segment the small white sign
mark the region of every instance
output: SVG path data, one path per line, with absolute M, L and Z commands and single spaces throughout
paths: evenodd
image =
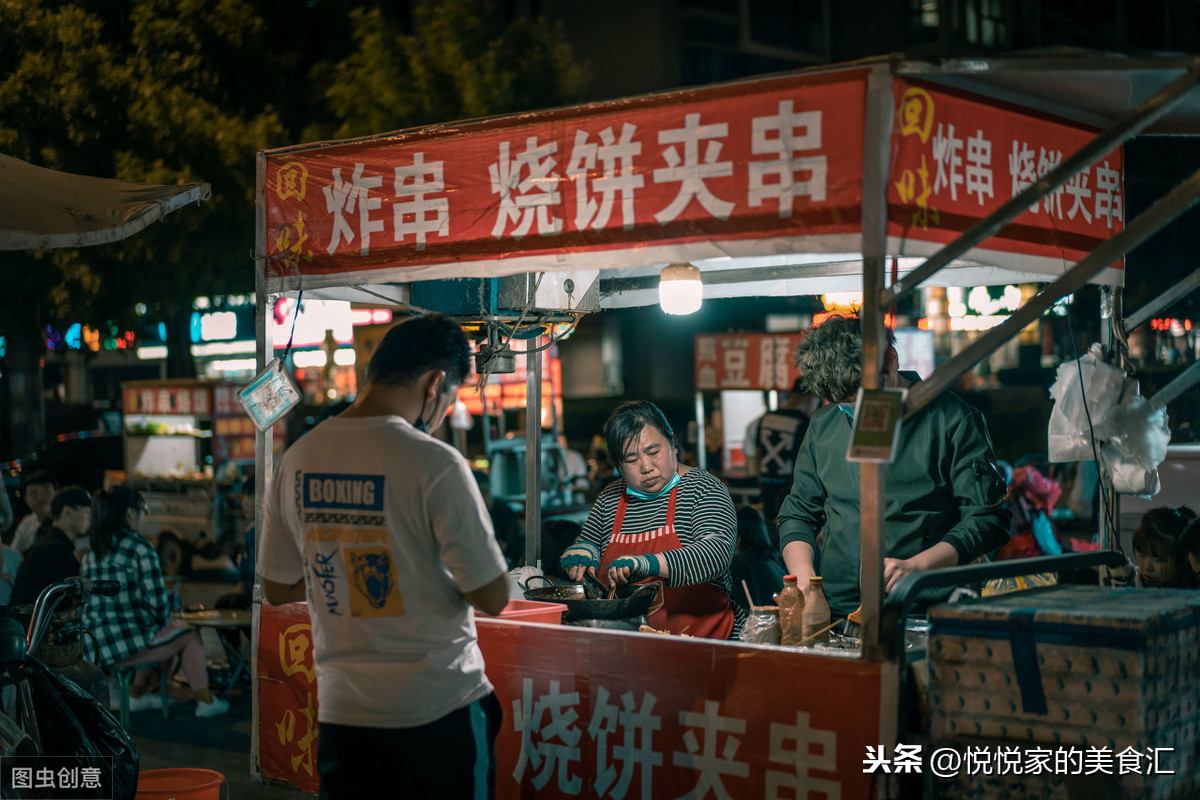
M 239 399 L 246 411 L 260 431 L 266 430 L 291 409 L 299 403 L 302 394 L 278 358 L 273 358 L 261 372 L 244 388 L 239 393 Z

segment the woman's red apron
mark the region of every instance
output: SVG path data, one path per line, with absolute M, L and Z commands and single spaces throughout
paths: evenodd
M 659 585 L 659 593 L 647 616 L 648 625 L 677 634 L 684 633 L 701 638 L 728 639 L 734 628 L 734 616 L 729 595 L 716 586 L 706 583 L 687 586 L 667 587 L 664 578 L 656 577 L 639 583 Z M 670 491 L 666 520 L 663 527 L 643 532 L 624 532 L 622 528 L 627 507 L 627 496 L 623 493 L 620 497 L 610 540 L 601 560 L 598 574 L 604 576 L 614 560 L 623 556 L 655 554 L 683 548 L 674 529 L 677 490 L 677 486 Z

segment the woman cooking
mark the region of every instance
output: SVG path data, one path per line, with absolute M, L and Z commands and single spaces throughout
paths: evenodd
M 648 401 L 628 401 L 613 409 L 604 425 L 604 439 L 619 476 L 604 489 L 593 505 L 579 538 L 564 552 L 561 563 L 571 580 L 582 581 L 585 572 L 598 573 L 612 584 L 658 583 L 659 593 L 646 617 L 650 626 L 673 633 L 720 639 L 735 638 L 744 618 L 731 604 L 729 571 L 736 531 L 736 519 L 731 496 L 723 483 L 705 471 L 678 463 L 674 431 L 661 411 Z

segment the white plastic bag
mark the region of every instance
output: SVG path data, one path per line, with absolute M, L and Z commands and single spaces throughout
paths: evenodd
M 1105 362 L 1099 344 L 1093 344 L 1090 350 L 1077 360 L 1060 364 L 1049 394 L 1055 402 L 1051 412 L 1048 429 L 1048 457 L 1051 462 L 1092 461 L 1103 437 L 1096 435 L 1096 451 L 1094 451 L 1092 437 L 1095 428 L 1120 400 L 1126 378 L 1122 370 Z
M 1170 436 L 1165 408 L 1152 404 L 1139 394 L 1135 388 L 1134 392 L 1110 410 L 1097 430 L 1097 437 L 1106 440 L 1101 452 L 1104 468 L 1110 473 L 1114 489 L 1119 493 L 1136 495 L 1148 498 L 1154 496 L 1160 489 L 1157 468 L 1166 457 Z

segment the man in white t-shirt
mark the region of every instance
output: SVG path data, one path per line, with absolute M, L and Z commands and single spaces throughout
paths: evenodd
M 508 600 L 507 566 L 493 535 L 489 515 L 466 460 L 453 448 L 428 434 L 443 422 L 470 367 L 468 342 L 460 327 L 447 317 L 432 315 L 413 318 L 390 329 L 369 363 L 366 384 L 351 407 L 305 434 L 285 452 L 266 500 L 266 522 L 256 563 L 267 601 L 274 604 L 307 600 L 312 625 L 318 690 L 320 732 L 318 758 L 321 798 L 492 796 L 495 777 L 494 741 L 503 715 L 485 673 L 471 608 L 498 615 Z

